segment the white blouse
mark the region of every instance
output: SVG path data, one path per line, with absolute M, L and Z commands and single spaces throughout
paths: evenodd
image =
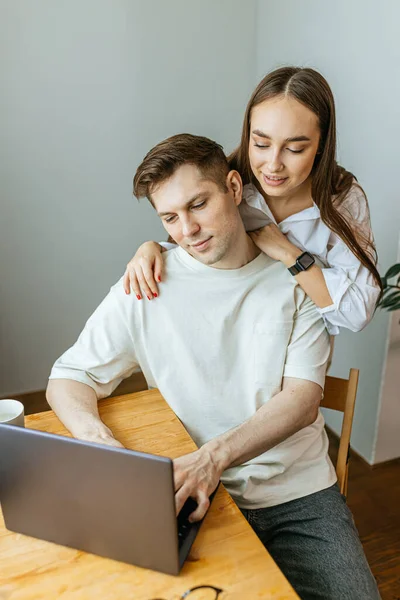
M 337 234 L 333 233 L 321 219 L 319 209 L 315 203 L 310 207 L 288 217 L 278 224 L 263 197 L 253 184 L 246 184 L 243 190 L 243 200 L 239 207 L 240 213 L 247 231 L 254 231 L 272 222 L 276 224 L 279 228 L 296 247 L 313 255 L 317 263 L 321 268 L 333 303 L 326 307 L 317 309 L 324 320 L 328 332 L 332 335 L 340 334 L 339 327 L 344 327 L 354 332 L 362 330 L 372 318 L 380 291 L 371 273 L 352 252 Z M 338 209 L 353 229 L 365 240 L 373 241 L 367 200 L 356 181 Z M 160 242 L 162 246 L 168 249 L 176 246 L 167 242 Z
M 325 225 L 321 219 L 319 209 L 315 203 L 310 207 L 288 217 L 278 224 L 261 194 L 253 184 L 244 186 L 242 203 L 239 208 L 247 231 L 259 228 L 270 222 L 277 224 L 279 228 L 295 246 L 313 255 L 322 270 L 328 290 L 333 302 L 329 307 L 317 308 L 324 320 L 329 333 L 334 336 L 339 333 L 339 327 L 344 327 L 356 332 L 364 328 L 371 320 L 380 291 L 370 271 L 363 265 L 342 240 Z M 351 227 L 366 240 L 373 240 L 367 201 L 360 187 L 355 182 L 338 209 Z

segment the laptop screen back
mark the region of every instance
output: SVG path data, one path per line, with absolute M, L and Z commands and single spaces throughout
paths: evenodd
M 123 449 L 84 442 L 74 439 L 7 425 L 0 425 L 0 498 L 6 526 L 10 530 L 132 564 L 173 574 L 179 573 L 177 526 L 175 512 L 172 462 L 170 459 Z

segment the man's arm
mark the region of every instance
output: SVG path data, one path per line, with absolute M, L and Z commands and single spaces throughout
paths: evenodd
M 115 439 L 110 429 L 101 421 L 97 403 L 98 401 L 96 393 L 93 388 L 77 381 L 65 379 L 50 379 L 46 393 L 47 401 L 60 420 L 71 433 L 74 437 L 82 440 L 115 446 L 122 447 L 122 444 Z
M 132 300 L 123 293 L 122 281 L 119 281 L 88 320 L 76 343 L 57 360 L 52 370 L 47 390 L 47 398 L 51 407 L 73 436 L 84 440 L 120 446 L 107 426 L 101 421 L 97 406 L 97 400 L 109 396 L 122 380 L 139 369 L 133 341 L 135 327 L 132 318 L 134 308 Z
M 217 486 L 223 472 L 228 468 L 242 464 L 264 453 L 315 421 L 318 415 L 318 410 L 322 395 L 322 389 L 317 383 L 300 379 L 284 378 L 282 390 L 258 410 L 250 419 L 203 445 L 199 450 L 174 460 L 174 468 L 177 512 L 178 514 L 188 496 L 195 497 L 199 505 L 190 520 L 198 520 L 203 517 L 209 505 L 209 496 Z
M 326 367 L 330 349 L 330 341 L 323 320 L 310 300 L 298 286 L 295 290 L 297 309 L 294 319 L 292 333 L 287 350 L 281 391 L 259 408 L 253 416 L 239 426 L 211 440 L 194 453 L 174 460 L 174 472 L 176 495 L 176 506 L 178 512 L 189 495 L 197 500 L 199 506 L 193 514 L 192 519 L 197 520 L 203 517 L 209 505 L 208 497 L 216 487 L 223 471 L 228 468 L 239 465 L 269 450 L 304 428 L 310 425 L 316 420 L 324 384 Z
M 251 418 L 239 426 L 210 441 L 208 450 L 214 457 L 214 461 L 221 466 L 222 470 L 242 464 L 269 450 L 304 428 L 314 423 L 318 416 L 319 407 L 322 396 L 322 388 L 314 382 L 299 379 L 285 378 L 283 382 L 282 391 L 276 395 L 256 412 Z

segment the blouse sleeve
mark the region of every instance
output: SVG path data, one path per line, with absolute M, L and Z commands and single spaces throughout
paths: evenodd
M 362 330 L 372 318 L 379 295 L 380 290 L 369 270 L 365 267 L 340 238 L 336 234 L 332 233 L 329 240 L 327 258 L 328 267 L 322 270 L 333 304 L 322 309 L 318 309 L 324 320 L 329 333 L 334 335 L 339 333 L 339 327 L 344 327 L 354 332 Z M 355 232 L 359 242 L 365 249 L 373 240 L 368 207 L 366 199 L 360 187 L 355 183 L 338 209 Z
M 239 212 L 247 232 L 254 231 L 263 227 L 273 222 L 261 209 L 248 204 L 245 197 L 239 206 Z

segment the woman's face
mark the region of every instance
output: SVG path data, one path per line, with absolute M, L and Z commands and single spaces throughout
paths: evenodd
M 317 116 L 309 109 L 295 99 L 288 97 L 277 97 L 265 101 L 252 109 L 250 127 L 249 159 L 252 171 L 266 195 L 273 197 L 281 198 L 292 197 L 303 190 L 308 184 L 315 157 L 318 149 L 320 134 Z

